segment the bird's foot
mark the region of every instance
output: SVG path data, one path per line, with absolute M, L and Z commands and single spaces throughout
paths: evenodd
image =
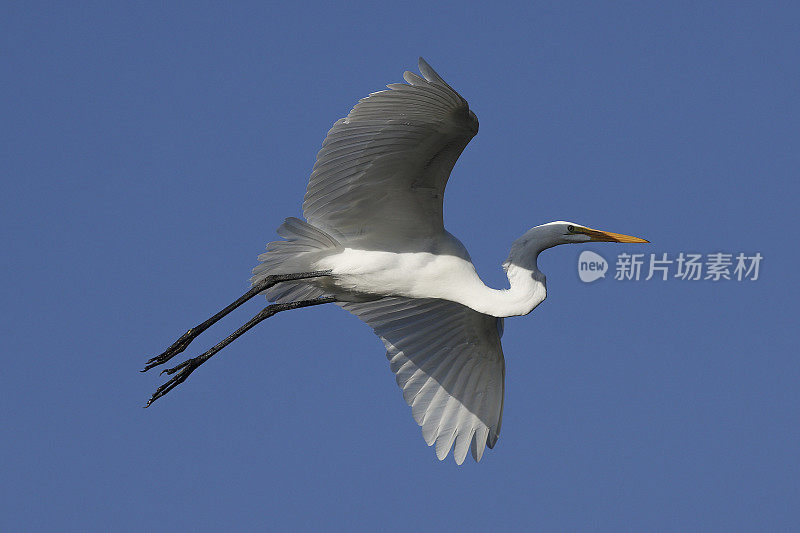
M 150 369 L 165 363 L 185 350 L 189 345 L 199 334 L 196 328 L 192 328 L 185 333 L 166 350 L 163 353 L 148 360 L 144 369 L 140 372 L 145 372 Z M 167 372 L 171 374 L 173 372 Z
M 180 384 L 184 382 L 194 370 L 200 366 L 207 359 L 204 355 L 189 359 L 180 364 L 175 367 L 163 370 L 161 374 L 175 375 L 156 390 L 148 401 L 144 407 L 148 407 L 159 398 L 165 395 Z

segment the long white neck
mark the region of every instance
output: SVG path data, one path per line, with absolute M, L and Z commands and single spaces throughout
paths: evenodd
M 463 303 L 475 310 L 490 315 L 500 317 L 516 316 L 528 314 L 546 298 L 546 280 L 544 274 L 537 268 L 537 259 L 540 252 L 554 245 L 537 232 L 534 227 L 513 243 L 508 258 L 503 264 L 510 284 L 510 288 L 500 290 L 489 288 L 481 283 L 481 288 L 469 292 Z

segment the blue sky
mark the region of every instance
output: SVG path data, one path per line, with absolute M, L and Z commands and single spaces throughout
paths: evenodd
M 520 3 L 489 7 L 481 3 L 269 6 L 264 3 L 79 3 L 25 3 L 3 6 L 0 29 L 3 54 L 0 225 L 4 250 L 2 412 L 4 530 L 366 530 L 455 529 L 639 531 L 784 530 L 797 523 L 800 432 L 796 232 L 800 65 L 796 31 L 800 11 L 791 3 Z M 479 464 L 442 462 L 426 447 L 385 361 L 381 342 L 358 320 L 332 305 L 277 315 L 236 342 L 149 410 L 140 408 L 162 379 L 138 372 L 147 358 L 160 352 L 185 330 L 244 292 L 256 258 L 285 216 L 298 216 L 307 178 L 325 131 L 359 99 L 414 68 L 421 54 L 469 101 L 482 126 L 454 170 L 445 201 L 446 226 L 467 245 L 485 282 L 498 288 L 506 282 L 500 266 L 513 239 L 531 226 L 558 219 L 646 237 L 652 245 L 561 246 L 542 255 L 539 267 L 548 275 L 549 299 L 529 316 L 505 322 L 506 394 L 502 436 Z M 613 260 L 621 252 L 761 253 L 764 257 L 758 281 L 579 281 L 575 262 L 584 248 Z M 261 309 L 254 301 L 207 332 L 187 354 L 200 353 Z

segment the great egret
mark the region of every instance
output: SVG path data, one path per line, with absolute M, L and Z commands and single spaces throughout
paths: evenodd
M 184 381 L 200 365 L 254 325 L 280 311 L 334 302 L 366 322 L 385 343 L 390 365 L 428 445 L 435 444 L 437 457 L 442 460 L 454 446 L 453 459 L 461 465 L 469 449 L 477 462 L 487 446 L 494 447 L 501 429 L 505 370 L 501 341 L 504 317 L 528 314 L 546 298 L 545 277 L 536 266 L 541 251 L 559 244 L 593 242 L 645 243 L 644 239 L 589 228 L 575 223 L 560 221 L 533 227 L 515 241 L 503 266 L 511 283 L 508 289 L 496 290 L 483 285 L 463 244 L 444 229 L 442 213 L 443 191 L 456 160 L 478 129 L 478 121 L 465 100 L 420 57 L 418 66 L 422 76 L 405 71 L 405 84 L 394 84 L 359 101 L 346 117 L 337 121 L 327 134 L 312 172 L 302 208 L 305 219 L 288 218 L 276 231 L 285 240 L 269 243 L 253 273 L 251 290 L 211 318 L 188 331 L 163 353 L 149 360 L 144 371 L 169 361 L 209 326 L 257 294 L 264 294 L 272 303 L 235 332 L 203 354 L 164 371 L 173 376 L 152 395 L 147 406 Z

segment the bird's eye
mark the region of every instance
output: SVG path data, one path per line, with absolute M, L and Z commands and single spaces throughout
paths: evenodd
M 567 228 L 568 231 L 572 233 L 573 232 L 575 231 L 575 227 L 572 225 L 568 225 Z

